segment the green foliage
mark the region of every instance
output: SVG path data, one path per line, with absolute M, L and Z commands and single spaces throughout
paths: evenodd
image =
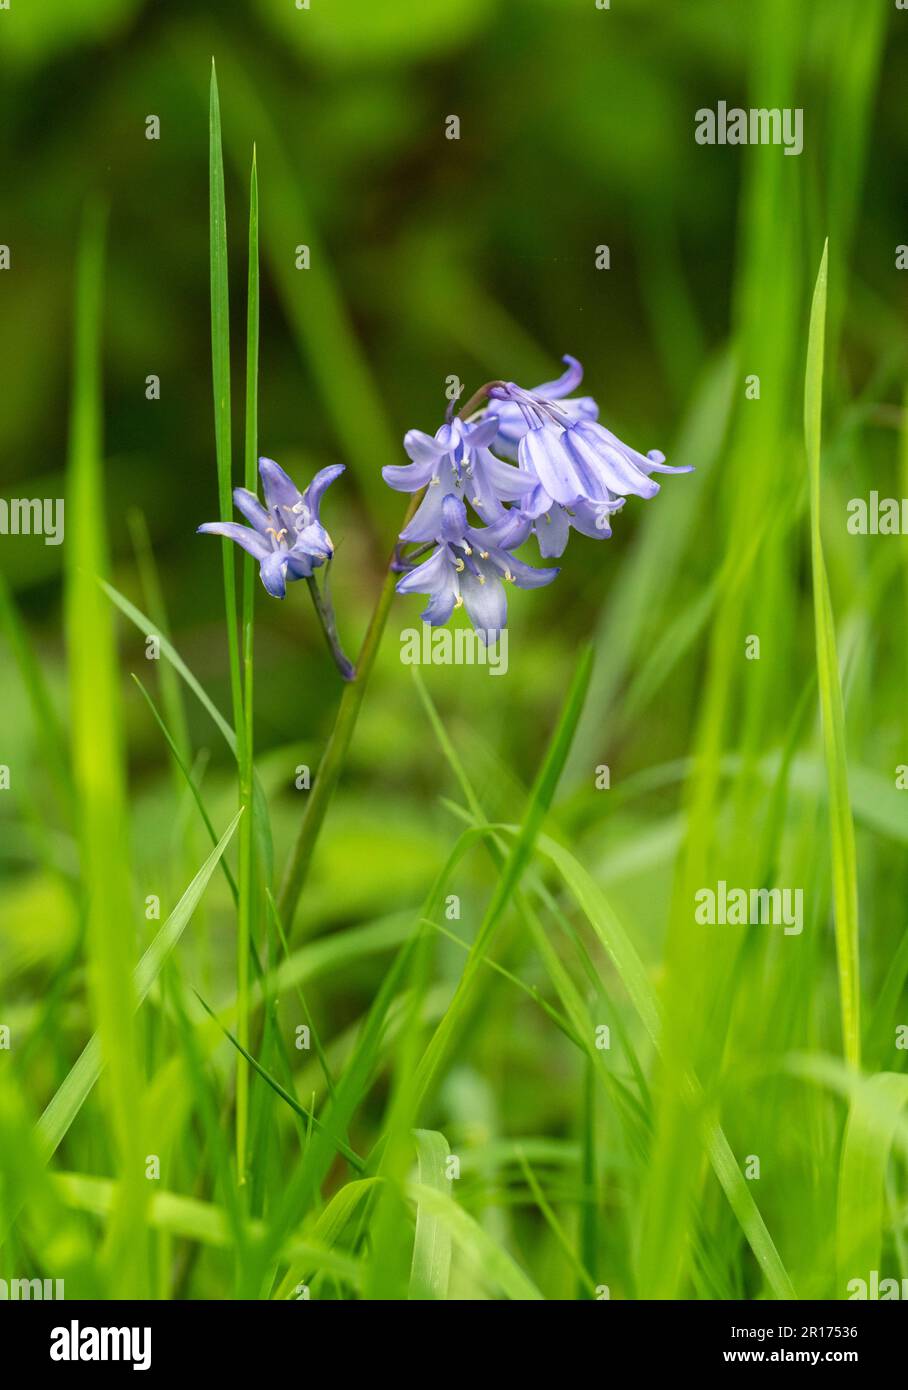
M 743 25 L 725 0 L 595 7 L 591 0 L 458 0 L 156 7 L 133 0 L 21 4 L 0 12 L 7 270 L 0 272 L 0 496 L 66 496 L 65 545 L 0 535 L 0 872 L 0 1182 L 0 1275 L 65 1275 L 67 1297 L 467 1300 L 846 1297 L 851 1278 L 905 1276 L 908 819 L 904 537 L 850 534 L 848 499 L 908 492 L 907 339 L 892 254 L 905 237 L 893 165 L 907 64 L 880 7 L 853 0 L 764 0 Z M 607 543 L 574 538 L 555 586 L 512 593 L 508 676 L 469 666 L 407 671 L 397 646 L 419 609 L 396 594 L 386 564 L 404 505 L 380 480 L 406 428 L 437 429 L 449 379 L 543 381 L 566 349 L 580 357 L 605 422 L 630 442 L 696 468 L 648 502 L 630 498 Z M 254 487 L 260 450 L 304 481 L 326 463 L 348 465 L 324 503 L 340 629 L 360 676 L 341 684 L 298 584 L 282 605 L 264 596 L 253 562 L 194 533 L 200 521 L 233 516 L 233 483 Z M 805 151 L 695 144 L 693 111 L 717 99 L 805 107 Z M 803 890 L 803 930 L 698 922 L 694 895 L 719 884 Z

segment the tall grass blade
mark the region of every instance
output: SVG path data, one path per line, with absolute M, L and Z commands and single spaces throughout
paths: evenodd
M 249 1049 L 249 963 L 256 913 L 254 775 L 254 670 L 254 609 L 256 566 L 251 556 L 244 554 L 242 568 L 243 737 L 240 741 L 240 802 L 246 813 L 240 832 L 239 853 L 239 894 L 237 944 L 238 1040 L 242 1049 Z M 253 151 L 250 185 L 248 248 L 246 404 L 244 459 L 244 481 L 247 489 L 255 493 L 258 427 L 259 286 L 258 243 L 258 189 L 256 155 Z M 241 1059 L 237 1062 L 236 1118 L 237 1167 L 240 1183 L 245 1179 L 249 1100 L 249 1069 Z
M 417 1300 L 447 1300 L 450 1277 L 452 1248 L 450 1232 L 434 1213 L 427 1210 L 424 1203 L 418 1202 L 410 1281 L 409 1298 Z M 445 1173 L 450 1150 L 446 1137 L 438 1131 L 416 1130 L 414 1134 L 417 1152 L 417 1180 L 420 1185 L 450 1195 L 451 1183 Z
M 216 68 L 212 58 L 209 97 L 209 155 L 210 277 L 212 368 L 218 496 L 221 521 L 230 521 L 233 516 L 233 505 L 229 306 L 226 212 L 220 110 Z M 242 726 L 242 694 L 237 623 L 234 550 L 232 542 L 225 538 L 222 542 L 225 612 L 234 726 L 240 739 Z
M 824 349 L 828 245 L 824 249 L 814 291 L 810 317 L 804 401 L 804 426 L 810 485 L 811 558 L 813 579 L 817 670 L 828 787 L 836 946 L 844 1056 L 851 1065 L 859 1069 L 861 1052 L 858 896 L 854 824 L 849 792 L 844 710 L 836 647 L 836 635 L 821 535 L 821 456 Z
M 908 1103 L 908 1076 L 891 1072 L 878 1074 L 858 1085 L 853 1097 L 843 1141 L 839 1175 L 836 1236 L 837 1298 L 847 1298 L 849 1280 L 857 1278 L 868 1280 L 874 1269 L 882 1274 L 882 1233 L 886 1224 L 885 1179 L 901 1112 Z
M 110 1070 L 106 1097 L 121 1179 L 121 1205 L 115 1231 L 141 1242 L 141 1209 L 144 1198 L 141 1171 L 141 1094 L 132 986 L 136 931 L 132 899 L 121 703 L 114 618 L 95 581 L 108 569 L 102 441 L 102 311 L 105 216 L 97 205 L 91 205 L 86 214 L 78 256 L 67 504 L 70 538 L 66 551 L 65 621 L 70 675 L 71 731 L 74 782 L 78 802 L 82 869 L 88 907 L 88 958 L 91 1001 L 97 1024 L 100 1050 Z M 129 1275 L 125 1288 L 140 1291 Z M 112 1249 L 104 1255 L 115 1261 Z
M 186 890 L 137 964 L 132 979 L 132 997 L 137 1008 L 143 1002 L 167 959 L 179 941 L 214 871 L 233 835 L 242 812 L 237 813 L 218 843 Z M 96 1033 L 89 1041 L 75 1064 L 41 1116 L 36 1128 L 45 1154 L 49 1158 L 60 1144 L 102 1071 L 104 1061 L 100 1037 Z

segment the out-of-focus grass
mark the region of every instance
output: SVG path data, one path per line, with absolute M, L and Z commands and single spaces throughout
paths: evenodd
M 849 1278 L 904 1274 L 905 1051 L 897 1046 L 908 968 L 903 912 L 908 814 L 892 774 L 904 760 L 904 538 L 848 535 L 846 499 L 905 491 L 904 296 L 891 256 L 902 236 L 891 165 L 907 57 L 882 5 L 764 2 L 743 27 L 726 4 L 594 6 L 486 3 L 270 9 L 260 17 L 190 5 L 171 18 L 134 5 L 83 6 L 55 27 L 17 6 L 7 14 L 0 154 L 7 164 L 13 272 L 0 274 L 3 496 L 56 495 L 64 440 L 52 402 L 74 399 L 65 547 L 0 536 L 0 761 L 12 774 L 0 798 L 0 1021 L 12 1038 L 0 1055 L 0 1274 L 66 1276 L 68 1296 L 384 1298 L 770 1297 L 844 1297 Z M 259 444 L 300 478 L 340 458 L 350 469 L 326 503 L 338 553 L 332 576 L 346 636 L 367 629 L 401 502 L 379 482 L 405 428 L 439 425 L 446 378 L 544 380 L 563 350 L 577 351 L 609 425 L 697 472 L 626 508 L 608 544 L 573 541 L 556 586 L 512 602 L 511 672 L 501 682 L 468 668 L 407 673 L 396 640 L 417 609 L 386 591 L 367 687 L 341 689 L 297 585 L 283 606 L 267 601 L 247 560 L 219 594 L 214 547 L 192 535 L 254 470 Z M 805 108 L 805 152 L 693 145 L 693 110 L 719 100 Z M 804 888 L 804 932 L 696 924 L 693 892 L 718 883 Z M 111 214 L 105 272 L 98 226 L 81 242 L 74 372 L 65 365 L 75 212 L 106 165 Z M 572 701 L 546 780 L 534 780 L 589 637 L 596 653 L 584 712 Z M 215 52 L 225 133 L 210 106 L 211 222 L 206 230 L 204 91 Z M 821 300 L 809 301 L 826 236 L 830 288 L 824 364 Z M 462 115 L 461 141 L 443 139 L 447 113 Z M 609 273 L 592 268 L 600 241 L 613 249 Z M 161 141 L 142 137 L 149 111 L 161 115 Z M 214 346 L 216 432 L 211 429 L 209 350 Z M 161 661 L 145 663 L 147 635 L 161 635 Z M 147 374 L 161 376 L 161 401 L 144 397 Z M 294 786 L 302 764 L 317 774 L 312 791 Z M 45 120 L 53 91 L 69 121 Z M 100 73 L 98 39 L 118 54 Z
M 133 1011 L 132 971 L 135 943 L 119 674 L 113 614 L 97 582 L 107 569 L 102 430 L 101 339 L 105 215 L 93 204 L 85 221 L 77 271 L 70 456 L 66 499 L 71 540 L 67 550 L 66 631 L 71 694 L 69 728 L 87 921 L 86 946 L 93 1014 L 97 1021 L 101 1055 L 108 1066 L 105 1105 L 119 1182 L 102 1258 L 112 1284 L 123 1278 L 123 1293 L 137 1295 L 146 1291 L 145 1261 L 133 1257 L 144 1248 L 143 1211 L 148 1190 L 142 1176 L 143 1103 Z

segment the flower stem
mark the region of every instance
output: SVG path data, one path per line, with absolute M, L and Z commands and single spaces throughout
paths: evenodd
M 319 833 L 329 804 L 342 770 L 394 596 L 397 577 L 389 562 L 384 581 L 358 656 L 354 676 L 344 688 L 334 726 L 307 802 L 298 836 L 286 868 L 278 899 L 278 911 L 286 936 L 291 939 L 293 921 Z M 410 502 L 401 529 L 405 527 L 415 511 L 420 495 L 416 494 Z
M 504 388 L 507 383 L 497 380 L 493 380 L 480 387 L 456 413 L 457 418 L 465 420 L 485 402 L 489 399 L 490 392 L 494 388 Z M 448 411 L 448 420 L 455 416 L 454 406 L 455 402 L 451 402 Z
M 323 597 L 311 580 L 310 591 L 333 655 L 348 683 L 344 688 L 334 725 L 306 805 L 298 835 L 286 867 L 277 902 L 278 914 L 288 941 L 292 939 L 293 922 L 319 834 L 332 796 L 340 777 L 395 593 L 400 543 L 398 539 L 389 559 L 383 584 L 354 668 L 346 675 L 337 655 L 350 667 L 337 642 L 332 607 L 327 622 L 319 605 Z M 477 390 L 456 414 L 463 420 L 488 398 L 490 390 L 505 383 L 492 380 Z M 414 515 L 422 498 L 422 492 L 413 494 L 399 530 L 404 530 Z
M 311 598 L 328 646 L 339 672 L 345 681 L 353 681 L 356 676 L 356 670 L 343 651 L 338 635 L 333 604 L 328 593 L 327 576 L 324 591 L 320 590 L 315 576 L 309 576 L 307 582 Z

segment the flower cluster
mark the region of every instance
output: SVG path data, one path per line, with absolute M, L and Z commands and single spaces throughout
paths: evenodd
M 259 464 L 266 506 L 249 490 L 238 486 L 233 493 L 234 504 L 251 524 L 247 526 L 228 522 L 207 523 L 198 527 L 199 533 L 220 535 L 236 542 L 259 562 L 262 581 L 269 594 L 284 599 L 287 581 L 312 578 L 315 570 L 333 557 L 334 549 L 331 538 L 319 520 L 320 503 L 325 490 L 345 470 L 343 465 L 329 466 L 318 473 L 302 494 L 287 474 L 275 461 L 262 457 Z
M 597 540 L 611 536 L 611 517 L 623 507 L 628 494 L 651 499 L 660 489 L 650 474 L 692 472 L 666 465 L 662 452 L 637 453 L 598 422 L 598 406 L 591 397 L 572 397 L 583 377 L 579 361 L 566 355 L 566 370 L 560 378 L 527 391 L 514 383 L 495 382 L 485 389 L 482 409 L 467 421 L 454 416 L 432 437 L 418 430 L 409 431 L 403 442 L 411 464 L 383 468 L 384 480 L 395 490 L 414 493 L 427 489 L 420 505 L 400 535 L 400 542 L 433 550 L 419 565 L 413 552 L 399 564 L 406 571 L 397 584 L 398 593 L 420 593 L 430 598 L 422 619 L 433 625 L 446 624 L 455 608 L 463 606 L 479 636 L 494 643 L 506 622 L 506 582 L 530 589 L 551 583 L 559 568 L 535 568 L 516 559 L 513 552 L 534 533 L 544 560 L 562 556 L 572 529 Z M 471 525 L 466 506 L 471 508 L 483 525 Z

